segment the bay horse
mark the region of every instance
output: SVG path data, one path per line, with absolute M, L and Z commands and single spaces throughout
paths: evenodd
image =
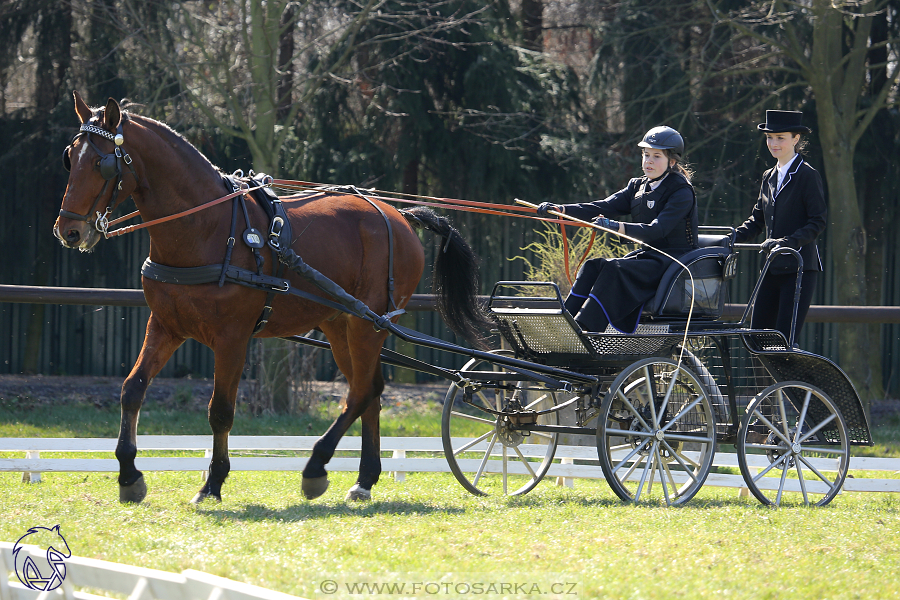
M 381 471 L 379 427 L 380 397 L 384 387 L 380 353 L 388 332 L 376 330 L 372 323 L 329 306 L 289 294 L 277 294 L 263 330 L 253 333 L 267 300 L 267 292 L 231 283 L 178 284 L 153 280 L 144 275 L 141 283 L 151 311 L 139 357 L 122 385 L 120 434 L 115 452 L 119 466 L 120 502 L 141 502 L 148 491 L 142 474 L 135 466 L 138 416 L 147 388 L 178 347 L 191 337 L 214 351 L 214 389 L 207 409 L 214 441 L 207 480 L 192 501 L 197 504 L 208 497 L 221 502 L 221 488 L 229 472 L 228 436 L 233 424 L 237 391 L 251 337 L 287 337 L 319 328 L 329 340 L 336 363 L 350 387 L 338 418 L 315 444 L 303 474 L 301 489 L 308 500 L 322 495 L 328 487 L 326 467 L 341 437 L 358 417 L 362 424 L 362 447 L 358 479 L 346 497 L 355 500 L 368 499 Z M 485 323 L 477 301 L 477 266 L 471 249 L 447 220 L 426 209 L 399 211 L 389 205 L 354 195 L 300 195 L 281 198 L 294 233 L 289 247 L 306 262 L 379 314 L 407 305 L 424 270 L 424 249 L 412 225 L 429 229 L 446 238 L 434 264 L 435 287 L 449 327 L 467 338 Z M 113 98 L 103 108 L 91 109 L 75 91 L 75 111 L 81 123 L 80 131 L 62 157 L 70 173 L 54 233 L 64 247 L 90 252 L 105 233 L 107 215 L 126 197 L 132 196 L 144 222 L 177 215 L 229 193 L 221 171 L 183 137 L 161 122 L 124 111 Z M 233 249 L 229 264 L 254 271 L 259 265 L 249 245 L 233 239 L 233 214 L 241 212 L 225 202 L 147 228 L 150 238 L 149 261 L 170 267 L 183 268 L 222 264 L 230 236 Z M 238 226 L 268 227 L 268 216 L 256 202 L 247 201 L 247 219 L 240 215 Z M 322 297 L 321 291 L 290 270 L 284 275 L 293 287 Z M 393 232 L 393 296 L 389 298 L 389 235 L 386 219 Z M 263 253 L 265 272 L 272 275 L 276 257 Z

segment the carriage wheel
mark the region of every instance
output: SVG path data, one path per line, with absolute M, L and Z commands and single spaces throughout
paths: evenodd
M 748 488 L 759 501 L 767 505 L 780 506 L 784 501 L 821 506 L 828 504 L 841 489 L 849 467 L 849 437 L 845 423 L 836 405 L 823 391 L 811 385 L 795 381 L 776 383 L 765 389 L 751 401 L 739 428 L 737 450 L 740 469 Z
M 539 483 L 551 466 L 557 445 L 558 433 L 528 432 L 517 428 L 517 423 L 529 420 L 516 417 L 517 413 L 546 410 L 564 401 L 557 392 L 546 389 L 543 384 L 532 382 L 507 382 L 507 389 L 482 388 L 474 391 L 466 398 L 465 390 L 455 383 L 450 386 L 445 399 L 442 420 L 442 438 L 445 454 L 451 470 L 459 482 L 472 494 L 485 495 L 501 493 L 505 495 L 518 495 L 527 493 Z M 483 360 L 473 358 L 460 372 L 502 369 Z M 558 411 L 537 416 L 537 425 L 558 425 Z M 486 410 L 505 411 L 512 405 L 521 408 L 499 417 Z M 512 356 L 509 351 L 496 351 L 505 356 Z
M 686 367 L 670 359 L 651 358 L 632 363 L 613 382 L 603 401 L 598 419 L 597 442 L 600 462 L 608 484 L 621 500 L 634 502 L 656 498 L 665 500 L 667 505 L 677 505 L 689 501 L 702 486 L 712 465 L 716 442 L 716 425 L 714 413 L 706 390 L 695 374 Z

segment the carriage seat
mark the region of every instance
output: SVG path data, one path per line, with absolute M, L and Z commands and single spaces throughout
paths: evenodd
M 687 266 L 694 280 L 694 304 L 693 319 L 714 320 L 720 318 L 724 308 L 726 292 L 724 283 L 735 275 L 735 256 L 732 251 L 732 244 L 730 236 L 708 235 L 699 235 L 698 240 L 700 247 L 685 254 L 678 259 Z M 679 264 L 673 262 L 662 276 L 655 297 L 644 306 L 641 318 L 656 321 L 685 320 L 689 312 L 691 303 L 690 278 Z

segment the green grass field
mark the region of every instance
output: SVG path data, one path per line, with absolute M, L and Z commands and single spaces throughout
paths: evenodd
M 408 474 L 403 484 L 383 476 L 370 503 L 350 504 L 342 499 L 356 477 L 350 473 L 331 473 L 332 486 L 323 498 L 309 503 L 300 495 L 300 473 L 233 472 L 225 486 L 222 504 L 191 505 L 189 501 L 200 485 L 197 473 L 145 473 L 149 489 L 147 500 L 137 507 L 118 504 L 115 474 L 44 474 L 42 484 L 24 485 L 19 474 L 0 473 L 0 540 L 15 541 L 30 527 L 59 525 L 75 554 L 176 572 L 189 568 L 310 598 L 498 597 L 476 591 L 511 590 L 510 598 L 894 598 L 900 595 L 900 494 L 843 494 L 827 507 L 767 509 L 729 489 L 706 488 L 684 508 L 620 504 L 602 481 L 577 480 L 574 491 L 545 482 L 522 498 L 472 497 L 448 474 Z M 82 406 L 53 408 L 52 414 L 9 404 L 0 407 L 0 436 L 116 436 L 119 411 Z M 331 420 L 335 406 L 322 406 L 313 418 L 239 417 L 234 434 L 320 434 Z M 439 435 L 436 406 L 385 409 L 383 435 Z M 145 434 L 207 434 L 205 415 L 192 411 L 150 411 L 142 416 L 140 431 Z M 900 456 L 900 422 L 891 421 L 876 429 L 877 447 L 855 450 L 856 455 Z M 406 594 L 371 595 L 354 586 L 365 582 L 405 585 Z

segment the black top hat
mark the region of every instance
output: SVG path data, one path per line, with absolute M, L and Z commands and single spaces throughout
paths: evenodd
M 792 132 L 805 133 L 807 134 L 811 132 L 811 128 L 802 125 L 802 112 L 795 111 L 766 110 L 766 122 L 758 125 L 758 130 L 769 133 Z

